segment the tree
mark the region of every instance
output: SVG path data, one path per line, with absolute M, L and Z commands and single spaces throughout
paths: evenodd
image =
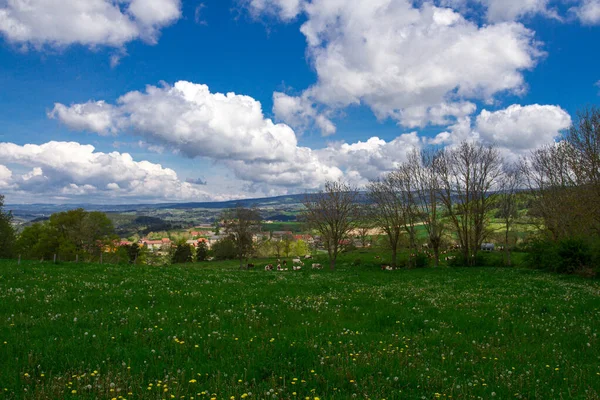
M 182 243 L 178 243 L 172 257 L 172 263 L 175 264 L 191 263 L 193 260 L 193 254 L 192 247 L 188 244 L 184 242 L 180 242 Z
M 208 257 L 208 251 L 209 251 L 207 243 L 203 240 L 198 242 L 198 246 L 196 250 L 196 261 L 205 261 Z
M 285 255 L 285 257 L 289 257 L 289 255 L 292 250 L 293 240 L 293 236 L 289 234 L 284 234 L 281 240 L 282 248 L 283 251 Z
M 533 214 L 539 216 L 543 224 L 542 228 L 553 241 L 579 236 L 583 237 L 600 235 L 600 108 L 591 108 L 578 113 L 578 117 L 560 142 L 546 146 L 533 152 L 524 164 L 524 177 L 532 195 L 535 200 L 532 209 Z
M 236 245 L 234 241 L 231 237 L 226 237 L 219 240 L 213 244 L 211 250 L 216 260 L 228 260 L 237 258 Z
M 44 224 L 35 224 L 25 228 L 18 239 L 17 246 L 20 252 L 27 258 L 46 259 L 52 259 L 55 254 L 63 261 L 73 261 L 80 255 L 89 260 L 98 260 L 105 246 L 112 245 L 116 238 L 112 223 L 104 213 L 98 212 L 87 212 L 82 209 L 78 209 L 54 214 Z
M 261 230 L 262 226 L 262 221 L 259 210 L 255 208 L 249 209 L 238 205 L 237 207 L 224 211 L 222 218 L 224 222 L 224 229 L 234 242 L 238 259 L 240 263 L 240 268 L 247 268 L 247 260 L 253 254 L 254 246 L 253 235 Z
M 394 189 L 398 196 L 401 213 L 401 225 L 408 236 L 409 252 L 409 267 L 415 267 L 414 261 L 417 255 L 416 240 L 416 225 L 418 218 L 417 202 L 415 196 L 416 181 L 414 175 L 413 166 L 408 163 L 404 163 L 399 166 L 397 170 L 391 173 L 390 176 Z
M 310 250 L 308 244 L 303 240 L 298 240 L 294 242 L 293 247 L 293 254 L 298 257 L 300 257 L 306 255 L 310 253 Z
M 368 236 L 371 231 L 375 226 L 372 218 L 371 211 L 372 211 L 370 205 L 361 205 L 358 209 L 358 215 L 356 225 L 356 232 L 360 241 L 362 249 L 363 248 L 367 247 L 367 240 Z
M 334 271 L 337 257 L 343 246 L 343 242 L 348 239 L 348 235 L 355 226 L 358 209 L 357 199 L 358 195 L 357 189 L 341 181 L 334 182 L 328 181 L 325 185 L 324 189 L 314 194 L 307 194 L 303 202 L 304 209 L 301 214 L 301 218 L 311 230 L 312 228 L 320 234 L 322 241 L 328 252 L 330 267 Z
M 521 175 L 522 168 L 518 165 L 513 164 L 506 167 L 500 181 L 500 188 L 498 196 L 498 215 L 502 220 L 504 227 L 504 249 L 505 259 L 504 261 L 506 266 L 511 266 L 511 258 L 509 238 L 513 226 L 515 221 L 518 217 L 518 211 L 517 196 L 522 184 Z
M 416 199 L 418 209 L 418 214 L 427 232 L 428 238 L 428 243 L 433 251 L 435 268 L 439 265 L 440 250 L 445 229 L 445 225 L 442 219 L 442 211 L 440 205 L 440 198 L 441 188 L 439 174 L 440 153 L 433 150 L 415 150 L 409 156 L 407 162 L 411 167 L 415 183 L 414 186 L 414 195 Z
M 400 238 L 404 221 L 403 206 L 399 197 L 396 191 L 395 180 L 392 174 L 390 174 L 379 180 L 370 182 L 367 187 L 367 195 L 373 205 L 369 208 L 371 217 L 376 226 L 380 227 L 386 233 L 387 243 L 390 247 L 392 253 L 390 265 L 394 269 L 397 264 L 397 255 Z
M 465 263 L 470 266 L 474 265 L 476 261 L 476 256 L 487 234 L 488 220 L 488 214 L 493 206 L 491 196 L 492 190 L 497 183 L 502 171 L 502 160 L 498 151 L 495 147 L 471 143 L 466 141 L 451 149 L 446 148 L 439 159 L 439 172 L 441 187 L 440 197 L 458 237 Z
M 13 256 L 13 252 L 16 239 L 14 229 L 12 223 L 13 218 L 11 212 L 4 212 L 4 196 L 0 194 L 0 258 L 10 258 Z

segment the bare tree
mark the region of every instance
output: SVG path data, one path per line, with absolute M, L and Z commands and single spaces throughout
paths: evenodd
M 261 230 L 261 219 L 260 212 L 255 208 L 245 208 L 239 205 L 232 209 L 225 210 L 222 215 L 223 223 L 226 233 L 230 235 L 235 244 L 238 257 L 240 264 L 240 269 L 247 268 L 247 264 L 248 258 L 253 254 L 254 246 L 253 235 Z
M 343 241 L 347 239 L 350 232 L 355 226 L 356 217 L 358 212 L 358 193 L 357 189 L 341 181 L 335 182 L 328 181 L 325 185 L 324 190 L 317 193 L 306 195 L 303 203 L 305 208 L 300 217 L 305 221 L 309 228 L 316 230 L 320 235 L 324 245 L 328 252 L 329 260 L 331 270 L 335 269 L 337 257 L 343 246 Z
M 587 217 L 585 205 L 580 201 L 579 193 L 576 188 L 577 182 L 571 167 L 573 154 L 573 150 L 570 144 L 564 141 L 535 150 L 523 164 L 524 177 L 526 185 L 534 199 L 534 203 L 530 212 L 541 220 L 540 230 L 547 232 L 552 240 L 556 240 L 575 235 L 583 229 L 582 224 Z
M 356 232 L 361 243 L 362 248 L 365 248 L 367 245 L 367 238 L 372 229 L 375 227 L 372 217 L 371 206 L 364 204 L 358 208 L 358 217 L 356 223 Z
M 399 166 L 397 170 L 391 173 L 391 178 L 399 200 L 399 204 L 401 208 L 402 221 L 401 225 L 408 237 L 409 253 L 409 267 L 414 267 L 414 259 L 417 253 L 416 236 L 416 225 L 419 220 L 416 197 L 415 196 L 416 182 L 412 164 L 405 162 Z
M 498 216 L 502 219 L 504 235 L 504 261 L 506 266 L 511 266 L 510 237 L 514 223 L 518 217 L 518 194 L 522 186 L 522 168 L 517 164 L 506 166 L 500 180 L 498 198 L 498 207 L 499 211 Z
M 413 176 L 415 181 L 414 188 L 414 192 L 421 221 L 427 232 L 428 238 L 428 244 L 430 245 L 434 255 L 434 267 L 439 266 L 440 250 L 445 230 L 445 225 L 442 219 L 443 214 L 441 209 L 440 200 L 441 188 L 439 176 L 439 166 L 441 153 L 433 150 L 415 150 L 408 156 L 408 163 L 411 167 Z
M 397 253 L 404 222 L 403 206 L 396 190 L 396 181 L 391 173 L 380 179 L 369 183 L 367 187 L 367 195 L 372 204 L 370 208 L 371 218 L 377 226 L 385 232 L 392 254 L 390 265 L 395 268 L 397 264 Z
M 442 188 L 440 194 L 447 213 L 458 237 L 464 259 L 467 265 L 473 265 L 480 247 L 487 235 L 489 212 L 494 205 L 490 195 L 502 171 L 502 160 L 498 151 L 495 147 L 467 142 L 462 142 L 457 148 L 445 149 L 439 161 L 438 169 Z

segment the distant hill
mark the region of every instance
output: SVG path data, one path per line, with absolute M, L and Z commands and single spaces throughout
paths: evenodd
M 245 207 L 257 207 L 261 209 L 278 210 L 273 214 L 278 216 L 277 220 L 294 220 L 289 215 L 281 214 L 281 210 L 298 210 L 308 194 L 294 194 L 263 198 L 245 199 L 215 202 L 162 203 L 152 204 L 135 204 L 111 205 L 80 203 L 82 204 L 8 204 L 5 208 L 12 211 L 13 215 L 21 219 L 28 221 L 45 218 L 54 213 L 80 208 L 90 211 L 100 211 L 110 213 L 154 214 L 163 214 L 168 210 L 194 210 L 203 209 L 213 213 L 223 209 L 232 208 L 238 205 Z M 367 197 L 361 192 L 360 201 L 365 202 Z

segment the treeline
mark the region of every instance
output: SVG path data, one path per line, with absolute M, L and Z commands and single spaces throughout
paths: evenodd
M 24 228 L 20 235 L 16 236 L 12 226 L 2 228 L 3 236 L 10 237 L 10 243 L 2 243 L 2 257 L 13 257 L 20 256 L 25 259 L 53 260 L 55 256 L 62 261 L 99 261 L 102 254 L 112 247 L 118 239 L 114 232 L 113 224 L 103 212 L 86 212 L 82 208 L 54 214 L 48 219 L 42 222 L 37 222 Z M 11 220 L 11 215 L 1 211 L 2 220 Z
M 322 191 L 306 196 L 302 219 L 321 236 L 333 270 L 338 255 L 352 233 L 377 228 L 383 233 L 391 253 L 390 268 L 396 267 L 400 244 L 405 242 L 409 255 L 408 266 L 422 266 L 423 253 L 429 254 L 434 266 L 439 265 L 441 252 L 450 246 L 461 254 L 455 264 L 468 266 L 481 265 L 480 253 L 484 243 L 494 237 L 501 237 L 505 265 L 511 265 L 511 250 L 515 245 L 515 222 L 520 218 L 518 202 L 526 196 L 529 202 L 528 221 L 538 227 L 522 246 L 529 253 L 528 262 L 530 266 L 559 272 L 598 271 L 600 261 L 600 109 L 590 109 L 579 114 L 576 121 L 560 142 L 546 146 L 515 162 L 507 162 L 497 147 L 468 141 L 441 149 L 414 150 L 397 169 L 370 183 L 366 189 L 370 203 L 361 205 L 358 189 L 343 182 L 328 182 Z M 423 242 L 419 240 L 418 226 L 425 230 L 427 239 Z

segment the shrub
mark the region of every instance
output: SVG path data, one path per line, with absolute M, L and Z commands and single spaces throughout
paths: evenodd
M 580 238 L 567 238 L 557 242 L 541 239 L 530 241 L 528 248 L 528 254 L 526 260 L 527 264 L 530 268 L 546 270 L 561 273 L 573 273 L 591 267 L 597 267 L 596 254 L 596 241 L 585 240 Z
M 428 266 L 429 264 L 429 258 L 426 254 L 422 253 L 418 253 L 413 260 L 415 268 L 424 268 Z

